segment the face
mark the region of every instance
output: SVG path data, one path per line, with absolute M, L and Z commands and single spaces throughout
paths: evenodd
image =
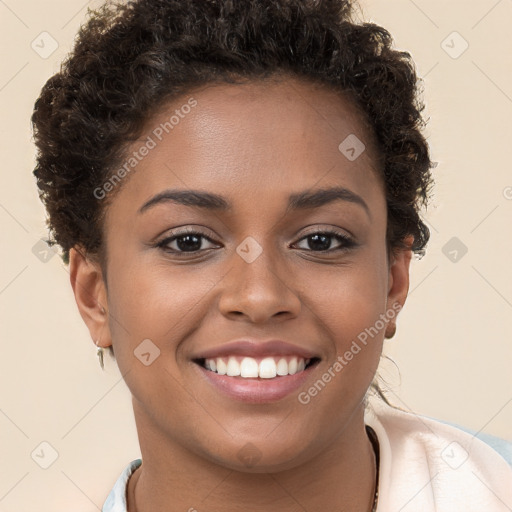
M 118 365 L 132 394 L 139 437 L 158 440 L 160 446 L 183 450 L 226 467 L 249 471 L 290 468 L 318 456 L 343 434 L 348 441 L 362 425 L 362 402 L 379 362 L 386 325 L 404 302 L 407 290 L 408 257 L 399 255 L 389 261 L 386 249 L 386 201 L 372 142 L 352 104 L 335 92 L 288 78 L 280 82 L 213 85 L 195 90 L 161 111 L 148 125 L 145 133 L 130 149 L 141 157 L 107 208 L 104 229 L 107 253 L 107 284 L 96 266 L 71 252 L 71 273 L 78 305 L 94 339 L 104 346 L 113 345 Z M 218 372 L 236 373 L 243 358 L 242 372 L 260 371 L 264 377 L 221 376 Z M 193 198 L 171 194 L 186 190 L 198 192 Z M 269 376 L 280 369 L 281 373 L 294 373 L 294 356 L 299 367 L 294 374 Z M 109 314 L 101 316 L 97 303 L 104 305 Z M 247 457 L 259 461 L 249 469 Z M 213 359 L 215 371 L 204 367 Z M 301 359 L 309 365 L 301 372 Z M 286 343 L 264 344 L 271 339 Z M 333 193 L 316 194 L 331 188 Z

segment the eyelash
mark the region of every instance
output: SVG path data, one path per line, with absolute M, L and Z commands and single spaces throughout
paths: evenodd
M 196 235 L 209 241 L 210 243 L 215 244 L 213 240 L 202 232 L 191 229 L 187 229 L 174 234 L 155 244 L 155 246 L 169 253 L 171 253 L 180 257 L 199 253 L 209 249 L 200 249 L 196 251 L 180 251 L 173 249 L 169 249 L 168 246 L 170 243 L 183 236 L 190 235 Z M 343 233 L 335 230 L 321 230 L 317 231 L 314 231 L 307 234 L 298 240 L 299 242 L 315 235 L 329 235 L 341 242 L 343 246 L 333 249 L 329 249 L 322 251 L 316 251 L 309 249 L 304 249 L 308 252 L 323 254 L 327 254 L 339 251 L 347 250 L 356 246 L 356 242 Z

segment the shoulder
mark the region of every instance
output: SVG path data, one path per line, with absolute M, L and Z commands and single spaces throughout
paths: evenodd
M 381 474 L 379 488 L 383 489 L 378 501 L 388 502 L 382 510 L 397 508 L 404 512 L 415 510 L 455 511 L 462 507 L 467 511 L 512 511 L 512 467 L 509 461 L 512 451 L 512 443 L 492 436 L 486 436 L 484 441 L 475 434 L 448 423 L 396 409 L 376 400 L 371 403 L 364 420 L 376 431 L 381 451 Z
M 512 441 L 503 439 L 492 435 L 481 432 L 478 432 L 456 424 L 438 419 L 436 421 L 449 425 L 465 432 L 479 439 L 491 447 L 505 459 L 510 466 L 512 466 Z M 429 418 L 433 420 L 435 418 Z

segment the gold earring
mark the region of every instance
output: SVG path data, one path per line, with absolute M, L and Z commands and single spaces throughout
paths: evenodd
M 95 343 L 97 347 L 97 354 L 102 371 L 103 369 L 104 371 L 104 351 L 103 347 L 98 346 L 98 344 L 100 340 L 98 339 Z M 102 314 L 106 314 L 106 311 L 104 307 L 100 305 L 100 310 Z
M 95 342 L 95 343 L 97 347 L 97 354 L 101 368 L 103 371 L 104 369 L 104 362 L 103 353 L 104 351 L 103 347 L 98 346 L 98 344 L 100 340 L 99 340 Z

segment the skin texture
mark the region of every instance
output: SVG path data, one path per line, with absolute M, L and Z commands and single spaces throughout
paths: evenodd
M 403 305 L 408 292 L 411 251 L 397 251 L 389 260 L 386 248 L 386 201 L 374 147 L 357 110 L 349 101 L 328 89 L 290 78 L 279 82 L 212 85 L 197 89 L 162 109 L 133 148 L 138 148 L 151 132 L 192 96 L 198 103 L 137 166 L 107 208 L 104 230 L 108 259 L 106 284 L 99 263 L 72 249 L 70 256 L 71 281 L 79 310 L 93 337 L 103 348 L 113 344 L 117 362 L 131 392 L 143 463 L 128 483 L 129 512 L 195 510 L 222 511 L 247 510 L 371 511 L 375 481 L 375 458 L 364 427 L 364 398 L 379 363 L 385 332 L 393 332 L 395 320 L 389 322 L 307 405 L 299 403 L 295 392 L 276 402 L 260 404 L 241 403 L 221 394 L 204 379 L 191 357 L 200 351 L 247 335 L 261 340 L 282 339 L 314 351 L 322 358 L 301 390 L 306 390 L 348 349 L 355 338 L 395 304 Z M 220 194 L 233 203 L 230 212 L 210 211 L 169 202 L 160 203 L 140 214 L 137 210 L 149 199 L 165 189 L 194 189 Z M 355 202 L 339 201 L 301 211 L 285 212 L 289 194 L 335 186 L 346 187 L 364 199 L 369 212 Z M 205 234 L 199 249 L 180 258 L 153 245 L 187 226 Z M 344 243 L 331 236 L 331 251 L 320 250 L 306 236 L 333 228 L 351 237 L 357 245 L 336 251 Z M 349 134 L 356 134 L 367 148 L 355 161 L 349 161 L 337 148 Z M 148 337 L 160 350 L 160 356 L 147 367 L 133 354 L 138 345 Z M 235 250 L 250 235 L 263 249 L 259 257 L 248 264 Z M 237 455 L 248 442 L 254 445 L 261 457 L 256 465 L 248 467 Z M 178 251 L 176 240 L 167 246 Z

